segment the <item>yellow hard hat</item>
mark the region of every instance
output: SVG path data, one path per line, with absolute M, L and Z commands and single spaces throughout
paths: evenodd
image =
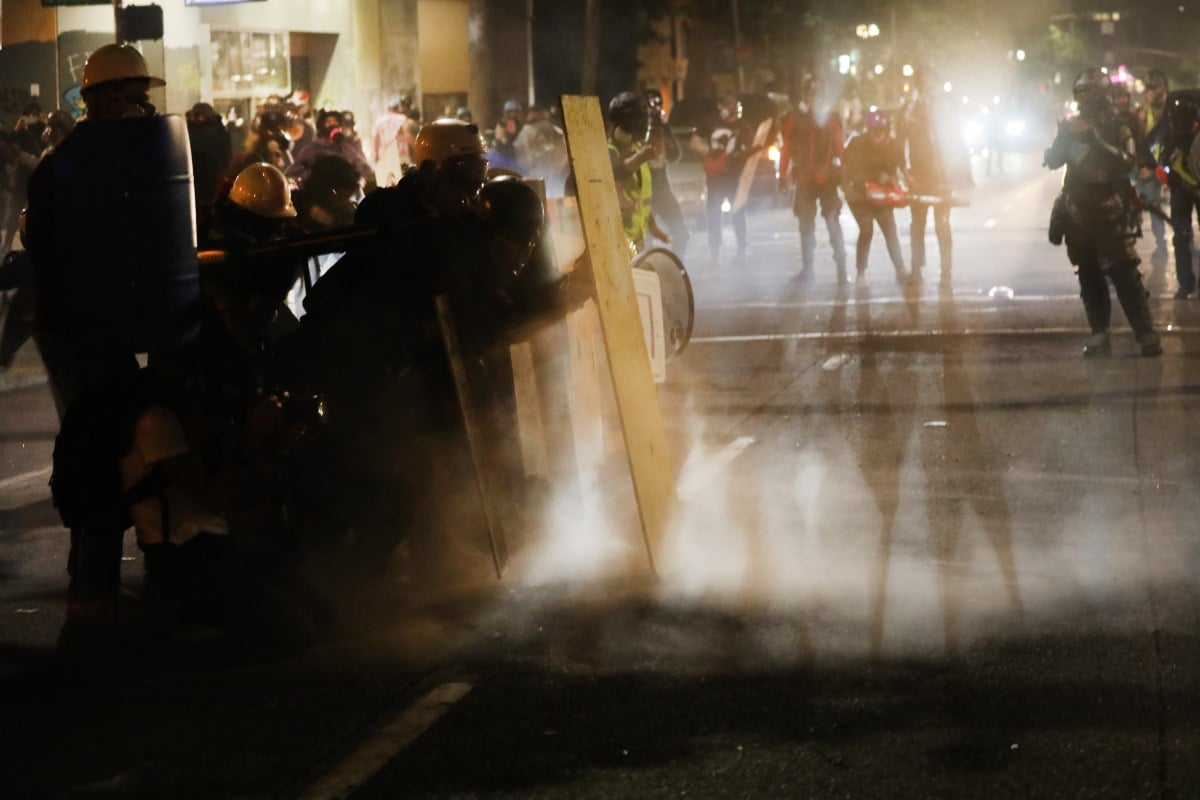
M 273 165 L 263 162 L 259 162 L 248 166 L 239 172 L 229 193 L 229 199 L 241 208 L 260 217 L 276 219 L 294 218 L 298 213 L 292 203 L 290 187 L 284 173 Z
M 413 156 L 417 166 L 428 160 L 440 164 L 447 159 L 468 156 L 483 157 L 485 150 L 484 140 L 477 125 L 454 118 L 440 118 L 423 126 L 418 133 L 413 146 Z
M 165 86 L 166 82 L 162 79 L 150 75 L 145 59 L 137 49 L 128 44 L 107 44 L 94 51 L 88 58 L 84 66 L 81 90 L 86 90 L 97 85 L 109 82 L 139 78 L 147 80 L 151 88 Z

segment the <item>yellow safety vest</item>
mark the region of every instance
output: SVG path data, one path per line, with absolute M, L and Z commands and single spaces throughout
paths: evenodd
M 648 164 L 641 164 L 637 171 L 622 179 L 617 186 L 617 190 L 621 197 L 622 222 L 627 236 L 632 243 L 640 248 L 647 232 L 651 213 L 651 200 L 652 192 L 650 168 Z M 623 160 L 620 150 L 609 141 L 609 150 Z

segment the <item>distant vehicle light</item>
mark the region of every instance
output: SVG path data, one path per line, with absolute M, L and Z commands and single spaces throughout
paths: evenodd
M 1006 122 L 1005 127 L 1006 134 L 1011 137 L 1018 137 L 1025 133 L 1027 126 L 1025 120 L 1013 119 Z

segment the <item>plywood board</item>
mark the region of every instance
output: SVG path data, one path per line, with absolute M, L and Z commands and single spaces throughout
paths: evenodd
M 485 438 L 478 409 L 468 378 L 453 316 L 448 299 L 444 294 L 435 299 L 437 315 L 449 361 L 475 471 L 477 491 L 485 514 L 488 540 L 497 577 L 502 577 L 507 557 L 507 547 L 498 506 L 499 495 L 490 474 L 483 452 Z
M 570 161 L 576 184 L 584 239 L 594 274 L 596 302 L 644 538 L 652 570 L 674 505 L 674 477 L 667 450 L 665 429 L 646 349 L 630 263 L 630 257 L 619 209 L 599 102 L 595 96 L 564 96 L 561 100 Z

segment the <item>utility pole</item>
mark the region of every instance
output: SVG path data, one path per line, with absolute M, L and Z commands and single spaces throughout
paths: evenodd
M 120 21 L 122 5 L 122 0 L 113 0 L 114 20 L 114 39 L 116 43 L 121 44 L 121 39 Z
M 739 5 L 738 0 L 731 0 L 733 24 L 735 55 L 737 74 L 737 87 L 739 94 L 744 90 L 744 71 L 741 56 L 741 42 L 740 19 Z
M 600 36 L 599 19 L 599 0 L 587 0 L 585 14 L 585 35 L 581 86 L 583 95 L 594 95 L 598 93 L 598 71 Z

